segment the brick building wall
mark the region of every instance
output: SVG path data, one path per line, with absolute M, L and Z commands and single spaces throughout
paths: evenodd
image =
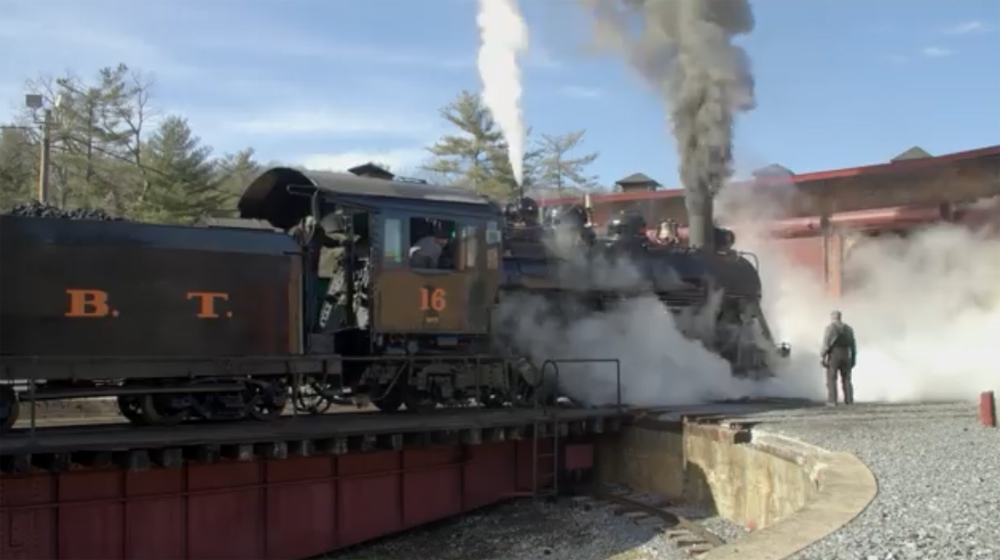
M 937 204 L 967 202 L 1000 194 L 1000 146 L 992 154 L 949 161 L 946 156 L 886 165 L 872 171 L 853 173 L 849 170 L 829 174 L 844 173 L 824 179 L 822 173 L 805 175 L 791 183 L 768 185 L 735 185 L 729 188 L 754 188 L 763 198 L 769 195 L 768 191 L 781 198 L 786 217 L 827 216 L 836 213 L 899 206 L 919 206 Z M 671 218 L 682 225 L 687 224 L 683 193 L 679 190 L 596 195 L 592 198 L 595 223 L 603 224 L 623 210 L 640 212 L 650 224 Z

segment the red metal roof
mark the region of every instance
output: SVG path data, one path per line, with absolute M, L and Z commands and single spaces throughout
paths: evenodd
M 736 182 L 734 185 L 751 185 L 762 186 L 796 184 L 800 185 L 804 183 L 864 175 L 906 171 L 967 160 L 1000 155 L 1000 144 L 982 148 L 927 158 L 912 159 L 844 169 L 808 173 L 784 177 L 775 177 Z M 592 194 L 592 204 L 635 201 L 683 196 L 684 189 L 669 189 L 669 190 L 599 194 Z M 539 205 L 546 206 L 579 202 L 580 196 L 541 200 Z

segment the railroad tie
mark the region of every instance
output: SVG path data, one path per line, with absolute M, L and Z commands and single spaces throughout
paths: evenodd
M 674 539 L 674 543 L 678 546 L 684 548 L 698 546 L 709 546 L 706 540 L 695 535 L 691 535 Z
M 714 548 L 713 546 L 706 543 L 707 544 L 695 545 L 688 547 L 684 547 L 683 549 L 686 554 L 695 558 L 699 558 L 704 556 Z
M 655 529 L 659 529 L 667 527 L 667 522 L 660 518 L 653 516 L 652 516 L 636 521 L 636 524 L 645 528 Z

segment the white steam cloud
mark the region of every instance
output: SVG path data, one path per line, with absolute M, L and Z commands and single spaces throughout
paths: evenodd
M 511 167 L 518 185 L 523 185 L 523 162 L 526 140 L 526 130 L 523 120 L 521 105 L 522 87 L 518 58 L 528 50 L 528 28 L 518 8 L 517 0 L 480 0 L 477 21 L 480 31 L 481 42 L 478 58 L 478 69 L 483 85 L 482 98 L 499 125 L 507 143 Z
M 739 207 L 739 217 L 724 210 L 723 220 L 737 231 L 740 247 L 758 255 L 764 287 L 764 311 L 776 340 L 790 342 L 793 352 L 771 378 L 760 381 L 734 378 L 729 363 L 697 341 L 698 335 L 714 328 L 712 304 L 700 315 L 673 315 L 653 294 L 625 300 L 602 312 L 570 308 L 562 301 L 527 295 L 505 297 L 499 311 L 504 331 L 517 348 L 538 366 L 546 359 L 619 359 L 621 367 L 623 403 L 635 406 L 664 406 L 694 404 L 745 397 L 780 397 L 825 400 L 825 377 L 818 352 L 830 310 L 839 309 L 856 331 L 859 355 L 854 374 L 855 397 L 858 402 L 917 402 L 973 399 L 984 390 L 1000 391 L 1000 350 L 996 333 L 1000 332 L 1000 239 L 997 232 L 943 223 L 915 231 L 906 239 L 883 237 L 854 242 L 844 261 L 845 295 L 839 299 L 829 295 L 819 275 L 787 258 L 783 240 L 771 238 L 759 225 L 778 216 L 790 197 L 723 190 L 721 209 Z M 559 365 L 562 390 L 576 400 L 597 405 L 615 403 L 617 396 L 613 363 L 569 364 Z M 642 275 L 627 262 L 601 262 L 591 281 L 622 290 L 623 282 L 640 289 Z M 579 281 L 583 277 L 578 258 L 570 256 L 566 247 L 555 247 L 565 260 L 561 272 Z
M 804 397 L 825 398 L 825 381 L 819 355 L 823 330 L 831 310 L 841 310 L 845 321 L 855 329 L 859 357 L 853 376 L 856 402 L 916 402 L 975 399 L 981 391 L 1000 390 L 1000 245 L 996 231 L 945 223 L 927 226 L 904 238 L 888 235 L 872 238 L 857 234 L 847 237 L 843 266 L 844 294 L 840 299 L 829 295 L 818 273 L 792 261 L 780 245 L 785 241 L 766 238 L 745 220 L 740 224 L 729 224 L 740 232 L 741 245 L 760 256 L 765 290 L 765 308 L 777 338 L 792 344 L 792 359 L 780 379 L 797 382 Z
M 664 406 L 694 404 L 745 397 L 770 396 L 796 397 L 806 395 L 815 397 L 813 388 L 795 378 L 780 377 L 759 382 L 734 377 L 729 363 L 717 354 L 708 350 L 696 337 L 715 328 L 714 315 L 719 307 L 709 302 L 699 314 L 685 313 L 676 316 L 653 294 L 621 300 L 609 309 L 599 312 L 568 304 L 565 298 L 544 298 L 538 295 L 519 294 L 504 297 L 499 310 L 499 317 L 506 340 L 539 367 L 547 359 L 572 359 L 619 360 L 621 375 L 621 402 L 633 406 Z M 579 288 L 650 291 L 642 274 L 628 261 L 596 260 L 587 266 L 563 235 L 557 235 L 558 242 L 549 248 L 561 257 L 560 279 L 567 285 Z M 614 363 L 596 362 L 591 364 L 559 363 L 560 388 L 574 400 L 595 405 L 615 404 L 618 396 Z M 665 270 L 656 273 L 657 283 L 677 282 L 678 277 Z M 589 278 L 589 287 L 582 284 L 584 277 Z

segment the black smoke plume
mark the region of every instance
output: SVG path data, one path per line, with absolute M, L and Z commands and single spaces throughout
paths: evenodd
M 667 105 L 680 161 L 680 174 L 685 191 L 691 244 L 711 250 L 713 241 L 713 199 L 732 173 L 734 116 L 737 112 L 750 110 L 755 106 L 754 83 L 747 53 L 733 42 L 736 36 L 751 33 L 755 24 L 749 0 L 581 0 L 594 15 L 594 30 L 599 47 L 611 48 L 623 53 L 631 65 L 663 98 Z

